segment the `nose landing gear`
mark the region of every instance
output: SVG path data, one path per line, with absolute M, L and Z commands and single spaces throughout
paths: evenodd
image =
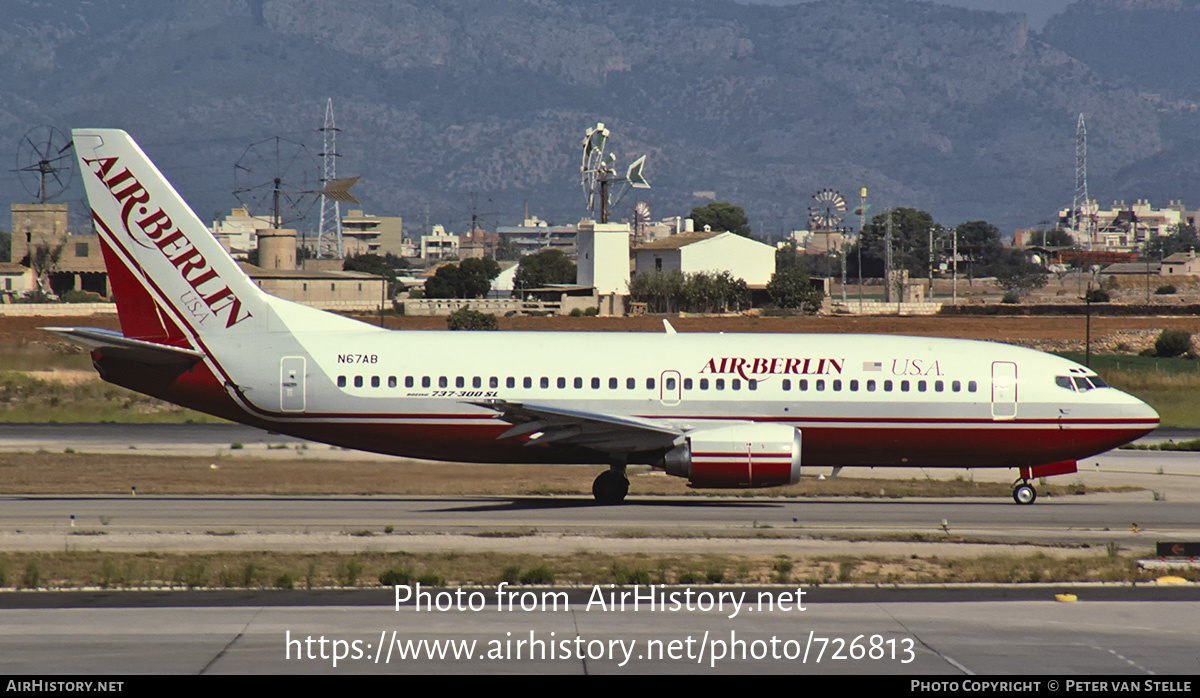
M 1026 480 L 1022 479 L 1014 483 L 1013 492 L 1012 496 L 1016 503 L 1022 505 L 1026 505 L 1034 503 L 1037 497 L 1037 493 L 1034 487 Z

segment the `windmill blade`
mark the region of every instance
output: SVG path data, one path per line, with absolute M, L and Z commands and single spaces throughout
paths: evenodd
M 626 174 L 626 179 L 632 188 L 643 189 L 650 189 L 650 184 L 643 174 L 646 158 L 645 154 L 630 164 Z
M 349 191 L 361 178 L 361 176 L 354 177 L 335 180 L 331 182 L 323 189 L 319 193 L 329 199 L 334 201 L 357 204 L 362 203 Z

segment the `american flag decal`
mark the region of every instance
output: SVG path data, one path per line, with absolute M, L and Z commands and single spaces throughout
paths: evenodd
M 863 362 L 863 371 L 882 371 L 882 362 Z

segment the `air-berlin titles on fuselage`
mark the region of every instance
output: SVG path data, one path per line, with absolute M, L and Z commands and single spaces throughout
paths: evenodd
M 704 374 L 735 374 L 748 381 L 770 375 L 841 375 L 846 362 L 844 358 L 748 357 L 712 357 L 704 364 L 699 373 Z M 892 375 L 939 376 L 944 375 L 938 362 L 925 359 L 893 359 L 891 369 Z M 863 372 L 882 372 L 883 362 L 863 362 Z
M 112 174 L 117 169 L 118 157 L 103 157 L 83 160 L 92 167 L 93 172 L 122 206 L 122 223 L 129 238 L 140 244 L 129 225 L 135 212 L 140 218 L 134 222 L 141 231 L 179 271 L 180 275 L 195 291 L 201 301 L 216 317 L 228 311 L 225 324 L 228 328 L 250 317 L 252 313 L 243 310 L 241 302 L 192 243 L 160 207 L 151 212 L 149 193 L 126 167 Z M 188 303 L 186 299 L 181 299 L 195 315 L 200 302 Z M 206 317 L 201 315 L 197 317 L 202 322 Z

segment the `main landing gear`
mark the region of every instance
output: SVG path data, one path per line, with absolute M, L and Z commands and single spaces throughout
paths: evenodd
M 603 505 L 619 504 L 623 501 L 629 491 L 629 482 L 626 476 L 625 464 L 612 464 L 609 470 L 599 474 L 593 483 L 592 492 L 597 503 Z
M 1036 502 L 1037 494 L 1035 488 L 1026 480 L 1022 479 L 1015 482 L 1013 489 L 1013 499 L 1017 504 L 1026 505 Z

